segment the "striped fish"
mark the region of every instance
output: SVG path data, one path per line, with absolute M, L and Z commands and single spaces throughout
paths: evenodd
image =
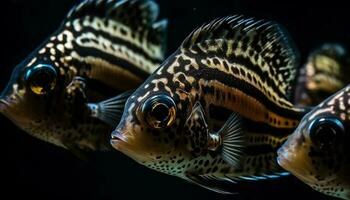
M 154 71 L 163 59 L 167 20 L 156 21 L 159 11 L 158 5 L 150 0 L 131 0 L 127 1 L 109 0 L 86 0 L 77 5 L 71 10 L 58 30 L 54 33 L 27 58 L 15 68 L 7 87 L 2 93 L 0 99 L 0 111 L 22 129 L 35 137 L 80 154 L 82 150 L 106 150 L 111 149 L 109 141 L 110 133 L 114 124 L 118 122 L 126 99 L 129 95 L 123 92 L 133 89 L 140 85 L 149 74 Z M 112 101 L 104 101 L 100 103 L 93 103 L 109 98 L 119 93 L 123 93 Z M 110 109 L 117 109 L 120 113 L 111 114 Z
M 278 163 L 287 170 L 314 189 L 328 195 L 344 199 L 350 199 L 350 146 L 348 143 L 350 140 L 350 84 L 318 105 L 302 119 L 298 127 L 278 151 Z
M 276 178 L 288 174 L 277 165 L 276 152 L 278 148 L 292 132 L 306 111 L 295 107 L 289 100 L 293 89 L 292 84 L 295 80 L 298 56 L 286 34 L 279 25 L 273 22 L 237 16 L 228 16 L 204 25 L 192 32 L 175 52 L 128 98 L 121 121 L 113 133 L 111 141 L 113 147 L 122 152 L 141 164 L 158 171 L 179 177 L 208 189 L 222 193 L 230 193 L 234 182 Z
M 314 106 L 320 103 L 324 100 L 329 97 L 333 94 L 347 85 L 350 81 L 348 74 L 350 73 L 350 65 L 348 60 L 349 56 L 346 49 L 340 44 L 327 43 L 316 49 L 308 56 L 307 61 L 302 67 L 299 72 L 298 81 L 296 86 L 295 97 L 295 103 L 301 106 Z

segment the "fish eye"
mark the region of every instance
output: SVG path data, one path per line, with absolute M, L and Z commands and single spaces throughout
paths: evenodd
M 318 146 L 322 148 L 325 148 L 330 146 L 334 144 L 344 135 L 345 131 L 344 125 L 343 124 L 338 118 L 334 117 L 322 117 L 312 121 L 309 127 L 309 132 L 311 141 Z
M 33 93 L 40 95 L 46 94 L 50 91 L 54 89 L 56 84 L 57 74 L 55 68 L 50 65 L 46 64 L 39 64 L 27 70 L 24 78 Z
M 174 122 L 176 115 L 176 107 L 175 103 L 172 98 L 167 95 L 164 95 L 160 94 L 162 95 L 157 95 L 150 98 L 145 101 L 141 109 L 143 116 L 145 120 L 151 128 L 159 129 L 160 128 L 165 128 L 169 126 Z

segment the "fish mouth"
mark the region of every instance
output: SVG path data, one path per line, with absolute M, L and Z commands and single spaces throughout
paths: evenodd
M 120 144 L 123 143 L 127 143 L 127 138 L 123 135 L 121 131 L 116 130 L 112 132 L 110 142 L 112 146 L 118 150 L 120 150 Z
M 6 110 L 9 105 L 9 103 L 1 97 L 0 98 L 0 113 L 2 113 Z
M 317 180 L 308 173 L 309 171 L 310 166 L 307 165 L 303 162 L 308 162 L 306 161 L 301 162 L 299 161 L 294 159 L 295 155 L 287 149 L 284 148 L 286 147 L 281 147 L 277 152 L 277 162 L 281 167 L 295 176 L 302 181 L 309 185 L 315 183 Z
M 288 171 L 290 171 L 289 167 L 291 164 L 291 163 L 287 157 L 289 157 L 285 154 L 287 154 L 286 150 L 282 147 L 278 149 L 277 154 L 278 155 L 277 158 L 277 162 L 280 166 Z
M 288 150 L 283 147 L 282 147 L 278 149 L 277 154 L 277 163 L 283 168 L 299 178 L 300 173 L 298 169 L 301 166 L 297 166 L 295 162 L 293 162 L 293 158 L 290 158 L 294 156 L 293 153 L 289 152 Z

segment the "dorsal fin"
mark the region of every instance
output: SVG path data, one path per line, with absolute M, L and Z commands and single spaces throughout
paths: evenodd
M 159 7 L 154 1 L 150 0 L 84 0 L 79 4 L 72 8 L 66 18 L 66 22 L 67 21 L 84 17 L 89 16 L 93 16 L 112 19 L 134 28 L 139 28 L 143 26 L 150 26 L 154 23 L 157 18 L 159 14 Z
M 82 25 L 89 23 L 93 23 L 93 18 L 96 17 L 105 20 L 111 20 L 116 22 L 116 23 L 129 28 L 132 33 L 130 37 L 134 40 L 140 40 L 144 47 L 150 49 L 153 53 L 152 57 L 159 60 L 163 60 L 165 50 L 165 46 L 167 23 L 166 19 L 156 21 L 159 14 L 159 6 L 152 0 L 84 0 L 79 4 L 72 8 L 64 21 L 64 24 L 69 23 L 73 23 L 74 20 L 81 20 L 86 19 Z M 123 31 L 126 35 L 126 29 L 120 30 L 111 26 L 111 32 Z
M 277 93 L 278 97 L 290 102 L 290 95 L 293 90 L 293 85 L 295 81 L 299 55 L 291 43 L 287 34 L 279 25 L 273 22 L 264 20 L 256 20 L 252 18 L 245 18 L 242 16 L 230 16 L 223 18 L 217 19 L 208 24 L 203 25 L 191 33 L 184 41 L 181 48 L 184 51 L 188 50 L 194 53 L 202 52 L 206 54 L 222 58 L 227 61 L 228 64 L 241 65 L 241 70 L 233 72 L 243 80 L 248 82 L 263 91 L 268 97 L 271 92 Z M 253 77 L 247 77 L 247 74 L 251 75 L 254 74 L 261 79 L 261 83 L 257 83 Z M 269 91 L 264 85 L 273 88 Z M 247 73 L 240 73 L 242 69 Z M 259 88 L 259 84 L 263 85 Z

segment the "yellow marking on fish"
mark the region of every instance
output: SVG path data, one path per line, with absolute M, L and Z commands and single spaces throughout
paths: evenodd
M 72 32 L 68 31 L 69 30 L 64 30 L 63 32 L 58 35 L 58 37 L 65 35 L 66 36 L 66 40 L 64 44 L 64 47 L 67 49 L 73 49 L 73 46 L 72 41 L 76 40 L 75 39 L 75 38 Z
M 65 49 L 63 44 L 59 44 L 58 43 L 57 48 L 61 53 L 64 53 L 64 49 Z
M 243 116 L 258 122 L 263 122 L 271 126 L 279 128 L 294 128 L 299 121 L 297 120 L 287 118 L 281 116 L 274 112 L 269 110 L 261 103 L 253 97 L 248 95 L 241 91 L 236 88 L 229 87 L 220 82 L 216 80 L 207 81 L 207 80 L 200 79 L 198 82 L 201 87 L 205 86 L 210 87 L 215 87 L 215 93 L 211 95 L 212 94 L 206 94 L 204 97 L 206 98 L 206 102 L 211 102 L 213 105 L 225 107 L 225 108 L 238 113 Z M 225 98 L 225 100 L 220 99 L 216 99 L 216 94 L 215 96 L 216 91 L 219 91 L 228 95 L 228 93 L 235 97 L 235 101 L 229 100 L 229 98 Z
M 91 23 L 91 21 L 86 19 L 82 23 L 83 26 L 93 28 L 93 29 L 103 31 L 130 43 L 138 47 L 143 49 L 148 55 L 155 58 L 161 59 L 163 58 L 162 49 L 158 46 L 154 44 L 148 43 L 147 38 L 147 34 L 142 35 L 145 38 L 141 38 L 142 36 L 127 26 L 117 21 L 113 20 L 108 20 L 108 26 L 107 26 L 103 23 L 102 19 L 95 17 Z M 82 29 L 82 27 L 78 20 L 75 20 L 73 23 L 74 28 L 78 31 Z M 122 31 L 126 33 L 127 34 L 122 34 Z M 135 37 L 132 37 L 133 34 L 135 34 Z
M 246 137 L 246 140 L 250 143 L 256 145 L 262 145 L 267 144 L 273 147 L 273 148 L 277 148 L 281 146 L 281 142 L 282 143 L 290 136 L 277 137 L 270 134 L 256 133 L 249 132 Z
M 342 96 L 339 100 L 339 109 L 343 111 L 347 110 L 346 109 L 343 99 L 343 98 Z
M 190 62 L 191 63 L 185 66 L 185 70 L 187 71 L 192 67 L 197 70 L 199 69 L 199 66 L 195 59 L 191 57 L 189 57 L 184 54 L 179 54 L 181 55 L 176 55 L 175 58 L 176 58 L 175 62 L 171 63 L 171 65 L 167 66 L 167 72 L 171 74 L 174 74 L 175 72 L 175 68 L 180 67 L 184 67 L 180 65 L 178 61 L 180 57 L 181 58 L 185 60 L 189 60 Z M 160 68 L 159 71 L 160 71 L 164 68 Z
M 140 84 L 141 84 L 143 79 L 139 77 L 133 73 L 127 70 L 126 70 L 119 66 L 111 63 L 103 59 L 91 56 L 84 57 L 80 57 L 80 55 L 75 52 L 71 54 L 73 58 L 81 62 L 85 62 L 91 65 L 92 66 L 90 71 L 88 72 L 88 76 L 97 80 L 102 80 L 107 84 L 113 87 L 121 89 L 126 90 L 136 87 Z M 129 84 L 124 84 L 127 83 Z
M 270 87 L 267 83 L 262 81 L 261 77 L 252 70 L 246 68 L 246 66 L 241 65 L 237 63 L 230 63 L 228 62 L 224 59 L 218 57 L 215 59 L 219 59 L 220 64 L 215 65 L 212 58 L 201 59 L 201 64 L 205 65 L 209 68 L 216 69 L 220 71 L 233 76 L 243 81 L 248 83 L 264 93 L 268 99 L 275 103 L 281 107 L 298 111 L 300 111 L 301 110 L 297 108 L 293 108 L 293 106 L 289 101 L 284 98 L 282 98 L 276 93 L 274 89 Z M 244 74 L 238 73 L 240 74 L 235 74 L 232 70 L 232 68 L 235 68 L 239 70 L 239 71 L 244 70 L 245 72 L 245 76 L 242 75 Z M 228 70 L 224 67 L 223 66 L 222 62 L 226 62 L 229 67 Z M 252 77 L 251 81 L 247 77 L 248 72 Z M 264 66 L 265 70 L 268 70 L 268 66 Z M 274 80 L 276 85 L 278 85 L 278 81 Z M 256 82 L 253 81 L 254 77 L 255 77 Z M 260 83 L 262 87 L 260 87 L 258 83 Z M 283 104 L 279 103 L 281 102 L 285 103 Z M 208 61 L 209 59 L 209 63 L 208 65 Z M 273 97 L 275 97 L 275 101 Z
M 156 85 L 155 86 L 153 89 L 154 93 L 155 92 L 159 91 L 159 87 L 158 85 L 159 83 L 163 83 L 164 84 L 164 88 L 168 93 L 169 91 L 170 96 L 174 97 L 173 96 L 173 92 L 169 86 L 167 86 L 168 82 L 169 81 L 165 78 L 161 78 L 161 79 L 152 80 L 152 83 Z
M 64 75 L 65 74 L 65 70 L 63 68 L 59 68 L 60 74 L 60 75 Z
M 140 102 L 147 97 L 150 93 L 150 91 L 147 92 L 147 93 L 137 99 L 138 102 Z
M 70 66 L 69 69 L 73 74 L 74 76 L 77 75 L 78 71 L 77 70 L 74 66 Z
M 57 54 L 56 53 L 55 49 L 53 48 L 50 49 L 50 54 L 53 55 Z
M 35 56 L 27 65 L 27 66 L 31 66 L 36 62 L 37 58 Z
M 55 45 L 53 43 L 49 43 L 45 46 L 48 48 L 51 48 Z
M 344 122 L 346 119 L 346 113 L 340 113 L 340 117 Z
M 317 55 L 315 59 L 315 63 L 316 63 L 315 67 L 319 70 L 320 70 L 326 73 L 335 74 L 339 74 L 340 68 L 339 63 L 335 60 L 330 57 L 322 55 Z
M 313 80 L 307 83 L 307 87 L 312 90 L 320 88 L 327 91 L 334 91 L 342 87 L 343 85 L 343 83 L 339 80 L 333 77 L 329 76 L 325 74 L 317 74 L 312 76 L 313 78 Z
M 110 40 L 100 35 L 96 36 L 95 34 L 91 32 L 86 32 L 88 33 L 84 33 L 81 35 L 77 36 L 75 41 L 76 41 L 79 46 L 86 47 L 92 47 L 113 56 L 117 56 L 125 60 L 126 60 L 136 66 L 140 66 L 140 68 L 149 73 L 151 73 L 158 67 L 157 63 L 154 63 L 146 58 L 142 55 L 137 53 L 132 50 L 129 49 L 128 46 L 118 44 L 114 43 Z M 89 39 L 89 41 L 87 42 L 82 42 L 83 39 Z M 99 42 L 97 43 L 90 39 L 94 39 Z
M 38 53 L 40 54 L 44 54 L 46 52 L 46 48 L 42 48 Z

